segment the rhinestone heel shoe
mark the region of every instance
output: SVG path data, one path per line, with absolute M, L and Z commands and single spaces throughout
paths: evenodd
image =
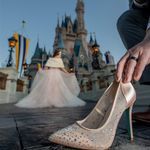
M 82 149 L 95 150 L 102 150 L 107 149 L 112 145 L 116 132 L 117 127 L 120 119 L 124 111 L 127 110 L 128 114 L 131 141 L 133 138 L 132 124 L 131 115 L 131 110 L 136 98 L 136 94 L 134 89 L 131 83 L 129 83 L 123 84 L 122 82 L 118 83 L 115 80 L 108 88 L 104 93 L 103 95 L 89 115 L 84 119 L 75 123 L 74 124 L 67 127 L 58 131 L 50 136 L 49 139 L 52 142 L 70 147 Z

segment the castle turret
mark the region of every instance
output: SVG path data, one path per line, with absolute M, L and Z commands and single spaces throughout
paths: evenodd
M 44 61 L 44 63 L 47 59 L 47 55 L 49 54 L 47 54 L 45 46 L 44 45 L 44 49 L 42 53 L 42 61 Z
M 62 19 L 61 28 L 65 28 L 65 23 L 63 19 L 62 17 Z
M 88 57 L 88 53 L 87 40 L 87 30 L 85 28 L 84 13 L 84 4 L 83 0 L 77 0 L 76 10 L 77 18 L 77 36 L 82 40 L 83 48 L 86 52 L 87 57 Z
M 88 45 L 91 49 L 94 44 L 94 41 L 91 33 L 90 35 L 90 39 Z
M 114 65 L 115 63 L 114 58 L 111 54 L 110 51 L 108 51 L 105 53 L 106 63 L 107 64 L 109 64 Z
M 76 18 L 74 21 L 73 28 L 73 32 L 76 33 L 77 33 L 78 26 L 78 22 Z
M 34 54 L 32 57 L 32 61 L 39 61 L 37 60 L 41 59 L 42 54 L 42 50 L 39 46 L 39 42 L 37 42 Z
M 30 75 L 32 77 L 31 82 L 31 84 L 35 76 L 37 71 L 38 71 L 39 67 L 38 67 L 39 65 L 43 67 L 44 67 L 44 65 L 49 57 L 46 51 L 46 50 L 45 46 L 44 49 L 40 48 L 39 44 L 39 40 L 36 45 L 35 51 L 34 54 L 31 59 L 31 63 L 30 63 L 28 68 L 27 71 L 28 75 Z
M 57 28 L 60 28 L 59 19 L 58 17 L 57 24 Z
M 85 28 L 84 15 L 84 4 L 83 0 L 77 0 L 76 10 L 78 23 L 78 33 L 81 34 L 81 33 L 84 34 L 82 33 L 86 34 L 87 32 Z

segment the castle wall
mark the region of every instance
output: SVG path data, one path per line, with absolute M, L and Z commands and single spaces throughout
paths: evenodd
M 73 53 L 74 44 L 74 41 L 66 40 L 65 42 L 64 40 L 65 50 L 66 48 L 70 55 L 71 54 Z
M 24 82 L 22 89 L 23 87 L 23 91 L 17 91 L 17 87 L 18 73 L 15 68 L 11 67 L 6 67 L 8 68 L 0 68 L 0 72 L 4 73 L 4 74 L 8 75 L 7 77 L 6 84 L 6 88 L 4 89 L 0 89 L 0 104 L 5 103 L 12 103 L 16 102 L 21 99 L 25 96 L 27 95 L 28 91 L 28 81 L 25 79 L 21 79 L 22 82 L 23 80 L 23 84 Z

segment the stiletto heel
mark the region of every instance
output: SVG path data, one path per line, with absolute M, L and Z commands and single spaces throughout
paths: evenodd
M 130 138 L 130 141 L 133 142 L 134 140 L 133 132 L 132 119 L 132 113 L 133 103 L 126 111 L 127 122 L 127 126 L 128 134 Z
M 72 125 L 68 127 L 58 131 L 50 136 L 49 139 L 52 142 L 75 148 L 91 150 L 102 150 L 107 149 L 112 145 L 116 132 L 117 127 L 120 119 L 124 111 L 127 110 L 128 115 L 129 129 L 131 140 L 133 140 L 132 120 L 131 115 L 133 103 L 135 102 L 136 96 L 135 91 L 131 83 L 129 83 L 123 84 L 122 82 L 118 83 L 119 82 L 114 81 L 108 88 L 105 92 L 89 115 L 84 119 L 80 121 L 78 121 Z

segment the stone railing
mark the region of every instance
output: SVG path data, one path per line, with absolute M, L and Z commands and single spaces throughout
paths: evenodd
M 6 67 L 8 68 L 0 68 L 1 75 L 2 74 L 8 75 L 6 76 L 8 77 L 4 79 L 4 77 L 2 78 L 1 76 L 0 81 L 1 85 L 0 86 L 1 87 L 0 90 L 0 103 L 10 103 L 18 101 L 19 99 L 25 97 L 23 96 L 27 95 L 28 91 L 28 80 L 24 78 L 20 79 L 18 79 L 18 73 L 15 68 L 11 67 Z

